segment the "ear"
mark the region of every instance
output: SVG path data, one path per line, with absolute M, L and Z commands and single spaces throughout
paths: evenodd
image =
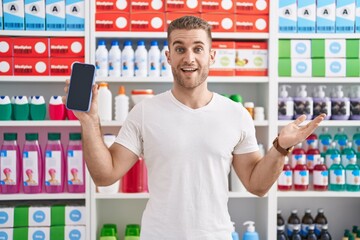
M 214 64 L 215 60 L 216 52 L 214 49 L 211 49 L 210 52 L 210 65 Z
M 170 65 L 170 54 L 169 50 L 166 50 L 165 53 L 167 60 L 167 61 Z

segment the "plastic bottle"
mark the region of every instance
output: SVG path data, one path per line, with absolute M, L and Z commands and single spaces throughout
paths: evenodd
M 303 148 L 306 153 L 309 149 L 310 148 L 318 148 L 318 138 L 316 134 L 314 133 L 310 134 L 303 142 Z
M 112 77 L 120 77 L 121 75 L 121 51 L 119 47 L 119 42 L 117 41 L 112 41 L 112 42 L 108 57 L 109 71 L 109 76 Z
M 65 120 L 66 116 L 66 108 L 62 101 L 62 97 L 60 96 L 52 96 L 50 97 L 49 106 L 49 116 L 50 120 Z
M 125 232 L 125 236 L 124 240 L 140 240 L 140 225 L 136 224 L 128 224 L 127 223 Z
M 300 229 L 301 223 L 300 219 L 297 214 L 299 210 L 295 209 L 291 211 L 291 214 L 288 219 L 287 224 L 287 235 L 290 239 L 292 237 L 294 229 L 297 228 L 299 231 Z
M 236 231 L 235 227 L 235 223 L 233 222 L 232 222 L 233 226 L 232 236 L 232 240 L 239 240 L 239 235 Z
M 309 240 L 317 240 L 317 237 L 315 233 L 315 226 L 316 225 L 313 224 L 309 225 L 307 237 L 304 239 Z
M 352 229 L 352 233 L 355 235 L 356 235 L 358 230 L 358 226 L 357 225 L 353 225 Z
M 300 158 L 297 162 L 297 163 L 294 169 L 294 189 L 297 191 L 304 191 L 308 190 L 309 184 L 309 171 L 303 158 Z
M 360 86 L 355 86 L 353 89 L 353 91 L 350 98 L 350 119 L 353 120 L 360 120 Z
M 329 232 L 328 231 L 328 225 L 323 225 L 320 235 L 320 238 L 318 239 L 323 240 L 332 240 L 332 238 Z
M 121 63 L 121 67 L 122 71 L 121 72 L 123 77 L 134 77 L 134 51 L 132 47 L 132 42 L 130 41 L 125 41 L 124 43 L 124 47 L 122 53 Z
M 328 189 L 331 191 L 344 191 L 345 189 L 345 170 L 341 163 L 339 158 L 335 158 L 334 162 L 329 169 L 329 185 Z
M 29 104 L 28 100 L 26 96 L 17 96 L 15 100 L 13 108 L 14 120 L 29 120 Z
M 336 143 L 336 147 L 340 152 L 347 146 L 348 138 L 346 134 L 344 132 L 344 128 L 339 126 L 338 131 L 334 136 L 334 142 Z
M 255 107 L 254 110 L 254 120 L 257 121 L 261 121 L 265 120 L 265 118 L 264 107 Z
M 122 178 L 121 181 L 121 191 L 125 193 L 130 193 L 145 192 L 144 185 L 144 172 L 145 164 L 144 160 L 140 156 L 138 160 L 132 167 Z
M 296 97 L 293 98 L 294 102 L 294 117 L 295 119 L 304 114 L 305 114 L 308 120 L 312 119 L 313 115 L 313 102 L 312 98 L 307 96 L 306 85 L 299 85 L 297 89 Z
M 135 76 L 138 77 L 147 77 L 148 75 L 147 69 L 148 67 L 148 53 L 145 47 L 145 45 L 144 41 L 141 40 L 137 42 L 137 48 L 135 51 L 135 58 L 134 62 Z
M 292 87 L 289 85 L 281 85 L 280 88 L 280 95 L 278 101 L 278 119 L 281 120 L 289 120 L 293 119 L 294 115 L 294 103 L 293 98 L 288 96 L 289 95 L 287 89 Z
M 360 191 L 360 169 L 358 165 L 356 163 L 356 158 L 351 158 L 349 163 L 345 169 L 346 181 L 346 190 L 348 191 L 357 192 L 355 191 Z
M 9 120 L 13 119 L 12 118 L 12 106 L 11 101 L 9 97 L 10 96 L 0 96 L 0 121 Z
M 125 88 L 124 86 L 120 86 L 119 89 L 118 94 L 115 98 L 115 120 L 121 123 L 123 123 L 125 120 L 128 114 L 129 110 L 129 98 L 125 93 Z
M 345 229 L 344 232 L 344 234 L 342 240 L 349 240 L 350 230 L 349 229 Z
M 161 75 L 163 77 L 168 77 L 172 76 L 172 72 L 171 67 L 167 60 L 167 58 L 165 52 L 168 51 L 169 51 L 168 44 L 168 42 L 166 41 L 164 41 L 163 49 L 161 51 L 160 57 Z
M 112 94 L 110 90 L 109 89 L 108 83 L 104 82 L 100 82 L 102 83 L 99 83 L 98 96 L 98 114 L 101 121 L 111 121 L 112 119 Z
M 282 215 L 282 212 L 279 208 L 279 210 L 277 210 L 277 225 L 278 229 L 280 228 L 284 230 L 285 228 L 285 221 Z
M 314 220 L 312 216 L 311 215 L 311 210 L 306 208 L 305 213 L 301 221 L 301 228 L 300 235 L 305 239 L 308 235 L 309 231 L 309 227 L 314 224 Z
M 106 47 L 106 44 L 104 40 L 99 40 L 95 55 L 96 77 L 107 77 L 108 75 L 108 71 L 109 67 L 108 60 L 109 55 L 108 51 Z
M 279 228 L 278 226 L 277 231 L 277 240 L 288 240 L 288 238 L 285 233 L 284 230 L 284 228 Z
M 100 236 L 99 240 L 118 240 L 117 229 L 116 224 L 104 224 L 101 229 Z
M 315 165 L 319 163 L 321 156 L 320 152 L 318 148 L 318 142 L 317 137 L 315 134 L 311 134 L 306 140 L 307 145 L 306 158 L 306 164 L 310 172 L 312 172 L 314 168 Z
M 283 191 L 288 191 L 292 189 L 292 185 L 293 183 L 292 181 L 293 177 L 293 173 L 290 165 L 288 162 L 289 160 L 287 156 L 285 156 L 283 170 L 280 175 L 277 181 L 278 186 L 278 190 Z
M 313 172 L 313 189 L 316 191 L 326 191 L 328 188 L 328 178 L 329 172 L 328 174 L 328 169 L 324 163 L 324 158 L 321 157 L 319 163 L 316 165 L 315 166 Z
M 353 148 L 352 147 L 352 142 L 347 142 L 347 146 L 341 151 L 341 161 L 342 165 L 346 168 L 348 164 L 349 164 L 352 159 L 354 159 L 355 165 L 357 160 L 356 154 Z
M 254 103 L 252 102 L 246 102 L 245 101 L 244 106 L 249 113 L 253 120 L 254 118 Z
M 158 42 L 156 41 L 151 41 L 151 46 L 148 53 L 148 71 L 149 77 L 159 77 L 160 75 L 160 50 L 158 46 Z
M 0 179 L 1 193 L 5 194 L 12 193 L 18 193 L 20 189 L 21 173 L 20 174 L 21 168 L 21 158 L 19 146 L 17 142 L 17 133 L 4 133 L 4 140 L 0 150 L 0 174 L 1 178 Z
M 306 154 L 303 148 L 302 147 L 302 143 L 298 143 L 294 148 L 294 149 L 291 154 L 291 166 L 293 170 L 297 164 L 298 161 L 306 162 Z
M 332 138 L 331 134 L 328 133 L 328 127 L 324 127 L 322 128 L 322 132 L 319 136 L 319 149 L 321 156 L 325 158 L 325 154 L 328 148 L 329 149 L 331 145 Z
M 83 152 L 82 148 L 81 135 L 80 133 L 69 133 L 69 140 L 67 148 L 67 160 L 66 164 L 67 172 L 66 177 L 67 175 L 67 188 L 68 192 L 73 193 L 85 193 L 85 165 L 83 157 Z
M 302 238 L 300 234 L 300 228 L 299 226 L 295 226 L 293 232 L 292 237 L 291 235 L 291 240 L 302 240 Z
M 331 116 L 331 102 L 330 98 L 325 96 L 324 88 L 326 88 L 326 86 L 325 85 L 321 85 L 316 88 L 314 88 L 313 107 L 313 116 L 314 118 L 319 115 L 323 113 L 327 114 L 326 115 L 325 120 L 329 120 Z
M 357 230 L 356 236 L 356 240 L 359 240 L 360 238 L 360 230 Z
M 38 141 L 38 133 L 26 133 L 25 136 L 26 140 L 23 149 L 22 169 L 23 188 L 23 192 L 32 194 L 35 193 L 42 193 L 43 173 L 43 160 L 41 148 Z
M 350 102 L 349 98 L 345 97 L 344 98 L 344 93 L 342 89 L 342 85 L 337 85 L 333 90 L 331 101 L 332 110 L 331 111 L 331 119 L 334 120 L 348 120 L 350 116 Z
M 338 159 L 340 163 L 341 159 L 340 151 L 337 149 L 336 148 L 336 143 L 332 141 L 331 146 L 326 152 L 325 155 L 325 163 L 327 168 L 329 169 L 335 161 L 337 159 Z
M 45 191 L 48 193 L 59 193 L 63 192 L 64 188 L 64 165 L 65 163 L 63 149 L 60 139 L 61 136 L 60 133 L 48 133 L 48 140 L 46 144 L 45 153 L 45 165 L 44 170 L 45 170 L 44 174 L 45 182 Z
M 247 226 L 247 228 L 243 235 L 243 240 L 259 240 L 259 236 L 257 232 L 255 230 L 254 222 L 252 221 L 247 221 L 242 225 Z
M 318 212 L 314 220 L 315 222 L 315 233 L 319 238 L 322 228 L 326 225 L 327 227 L 328 222 L 326 216 L 324 214 L 324 209 L 319 207 Z
M 30 120 L 45 120 L 46 116 L 46 104 L 43 96 L 32 96 L 31 99 L 29 106 L 30 116 Z
M 357 130 L 356 134 L 355 132 L 352 138 L 353 146 L 353 150 L 354 148 L 355 152 L 359 153 L 360 151 L 360 127 L 358 127 Z

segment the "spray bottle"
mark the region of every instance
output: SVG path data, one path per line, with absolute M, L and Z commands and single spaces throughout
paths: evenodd
M 306 115 L 307 119 L 312 119 L 313 115 L 313 100 L 312 98 L 307 96 L 306 85 L 300 85 L 299 87 L 298 85 L 296 97 L 294 99 L 294 105 L 295 119 L 304 114 Z
M 330 98 L 325 96 L 324 88 L 326 88 L 326 86 L 325 85 L 321 85 L 316 88 L 314 88 L 313 109 L 313 113 L 314 117 L 315 117 L 323 113 L 327 114 L 326 115 L 325 120 L 329 120 L 331 115 L 331 102 Z
M 350 99 L 350 119 L 353 120 L 360 120 L 360 87 L 359 85 L 355 87 Z
M 256 233 L 255 228 L 254 224 L 256 224 L 252 221 L 247 221 L 242 225 L 247 225 L 247 229 L 245 233 L 244 231 L 243 238 L 241 239 L 246 240 L 259 240 L 259 236 L 257 232 Z
M 280 88 L 280 95 L 278 101 L 278 119 L 281 120 L 289 120 L 293 119 L 294 113 L 294 103 L 293 98 L 288 96 L 288 93 L 287 88 L 291 88 L 291 86 L 289 85 L 281 85 Z
M 342 89 L 343 85 L 337 85 L 332 94 L 331 101 L 332 110 L 331 111 L 331 119 L 334 120 L 348 120 L 350 116 L 350 102 L 349 98 L 345 97 L 344 98 L 344 93 Z

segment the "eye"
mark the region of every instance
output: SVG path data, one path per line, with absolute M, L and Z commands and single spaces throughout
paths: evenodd
M 180 47 L 178 47 L 174 50 L 178 53 L 183 53 L 184 52 L 184 48 Z
M 203 50 L 203 48 L 201 47 L 197 47 L 193 50 L 197 53 L 201 53 Z

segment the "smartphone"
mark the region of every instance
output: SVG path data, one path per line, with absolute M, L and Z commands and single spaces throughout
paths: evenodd
M 87 112 L 90 110 L 91 101 L 92 97 L 92 87 L 94 83 L 95 65 L 76 62 L 72 64 L 72 69 L 70 79 L 70 83 L 68 91 L 66 106 L 68 109 L 73 110 Z

